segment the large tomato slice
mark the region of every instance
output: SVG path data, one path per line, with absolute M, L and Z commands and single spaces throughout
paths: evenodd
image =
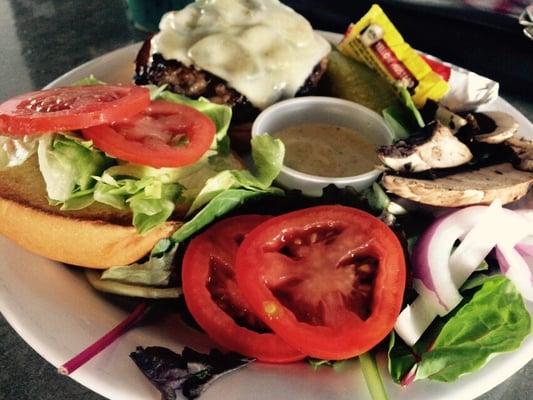
M 225 348 L 265 362 L 288 362 L 302 359 L 304 355 L 290 347 L 278 336 L 272 333 L 268 327 L 253 314 L 236 283 L 233 268 L 238 247 L 247 233 L 269 217 L 259 215 L 244 215 L 223 220 L 215 224 L 191 241 L 186 251 L 182 266 L 182 283 L 185 300 L 188 308 L 196 321 L 216 343 Z
M 353 208 L 338 206 L 320 206 L 290 213 L 273 218 L 261 224 L 246 236 L 237 254 L 235 271 L 238 286 L 255 313 L 276 333 L 291 346 L 310 356 L 325 359 L 346 359 L 367 351 L 379 343 L 392 329 L 401 307 L 404 292 L 406 271 L 402 247 L 393 232 L 383 223 L 369 214 Z
M 0 133 L 10 135 L 28 135 L 49 132 L 75 130 L 108 123 L 130 117 L 144 110 L 150 103 L 149 91 L 145 88 L 134 86 L 122 86 L 97 85 L 89 86 L 64 87 L 33 92 L 17 96 L 0 104 Z
M 96 147 L 117 158 L 135 163 L 157 167 L 178 167 L 193 164 L 208 150 L 213 141 L 216 130 L 216 126 L 210 118 L 193 108 L 188 106 L 159 100 L 153 101 L 145 111 L 130 118 L 112 124 L 92 127 L 82 131 L 84 137 L 92 140 Z

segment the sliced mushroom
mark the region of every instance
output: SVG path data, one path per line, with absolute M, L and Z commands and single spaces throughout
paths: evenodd
M 426 171 L 432 169 L 446 168 L 458 166 L 469 162 L 473 157 L 471 152 L 468 147 L 456 138 L 450 129 L 439 122 L 435 121 L 427 125 L 422 135 L 415 136 L 390 146 L 383 146 L 378 149 L 378 158 L 389 168 L 399 172 L 417 172 Z
M 520 163 L 518 164 L 518 168 L 525 171 L 533 171 L 533 140 L 528 139 L 514 135 L 514 136 L 507 140 L 506 142 L 511 148 L 519 159 L 520 159 Z
M 425 105 L 420 111 L 425 121 L 432 121 L 437 120 L 454 132 L 454 133 L 464 126 L 468 123 L 466 119 L 434 101 L 428 98 Z
M 475 141 L 491 144 L 496 144 L 501 143 L 510 138 L 517 132 L 519 125 L 513 117 L 507 113 L 496 111 L 489 111 L 491 112 L 474 113 L 468 114 L 466 118 L 468 122 L 468 126 L 464 128 L 470 130 L 469 134 L 474 137 Z
M 456 132 L 468 123 L 467 120 L 456 114 L 444 107 L 439 105 L 435 114 L 435 119 L 436 119 L 449 128 L 454 132 Z
M 526 196 L 533 183 L 533 173 L 516 170 L 510 163 L 504 163 L 470 171 L 466 171 L 450 176 L 433 180 L 409 178 L 393 175 L 384 175 L 382 183 L 387 191 L 406 199 L 434 206 L 447 207 L 456 207 L 477 204 L 490 204 L 493 200 L 498 199 L 504 204 L 515 201 Z

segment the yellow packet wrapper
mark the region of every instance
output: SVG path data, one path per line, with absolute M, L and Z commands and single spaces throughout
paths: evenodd
M 338 47 L 343 54 L 366 64 L 379 73 L 395 86 L 400 85 L 406 88 L 411 95 L 415 104 L 418 108 L 422 107 L 428 98 L 437 101 L 443 97 L 448 91 L 448 83 L 434 71 L 410 45 L 406 43 L 401 35 L 380 7 L 374 4 L 367 13 L 356 23 L 350 25 Z

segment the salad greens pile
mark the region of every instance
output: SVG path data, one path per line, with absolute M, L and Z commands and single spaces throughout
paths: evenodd
M 394 381 L 405 386 L 416 380 L 424 379 L 451 382 L 467 373 L 474 372 L 482 367 L 496 354 L 516 350 L 531 331 L 531 319 L 522 297 L 510 280 L 501 275 L 494 275 L 493 261 L 481 263 L 477 271 L 460 289 L 464 300 L 455 310 L 444 317 L 437 318 L 419 341 L 412 348 L 406 344 L 393 331 L 390 336 L 387 355 L 389 372 Z M 242 203 L 233 213 L 252 213 L 261 211 L 274 214 L 316 205 L 336 203 L 357 207 L 368 211 L 379 217 L 391 226 L 403 240 L 405 249 L 413 247 L 408 245 L 427 227 L 428 216 L 423 214 L 406 214 L 405 210 L 391 200 L 377 183 L 370 188 L 359 193 L 350 188 L 340 189 L 333 186 L 326 188 L 321 198 L 308 198 L 295 191 L 289 191 L 278 197 L 275 206 L 272 201 L 273 192 Z M 219 214 L 219 206 L 224 207 L 228 200 L 226 193 L 244 189 L 232 189 L 219 193 L 203 210 L 176 232 L 174 236 L 165 243 L 161 242 L 159 248 L 155 250 L 149 262 L 156 262 L 162 257 L 168 257 L 168 249 L 175 251 L 177 245 L 198 231 Z M 370 352 L 360 356 L 364 358 L 361 364 L 369 388 L 374 399 L 386 399 L 387 397 L 373 354 Z M 337 367 L 344 362 L 315 359 L 308 359 L 308 363 L 315 369 L 326 366 Z M 121 270 L 111 268 L 104 275 L 120 280 L 117 273 Z M 239 201 L 231 202 L 231 209 L 246 198 L 237 196 Z M 412 289 L 407 289 L 404 302 L 412 297 Z M 134 268 L 135 273 L 127 279 L 133 282 L 137 272 Z M 254 175 L 256 179 L 263 176 L 264 172 Z M 212 201 L 217 199 L 221 201 L 218 205 Z M 419 221 L 413 225 L 407 221 Z M 151 272 L 157 272 L 157 266 Z

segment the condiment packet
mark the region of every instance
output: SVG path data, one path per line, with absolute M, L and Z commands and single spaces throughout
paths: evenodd
M 421 109 L 428 98 L 438 102 L 448 91 L 448 83 L 437 74 L 431 68 L 411 46 L 405 42 L 401 35 L 380 7 L 374 4 L 367 13 L 356 23 L 350 25 L 343 39 L 339 45 L 339 50 L 344 54 L 366 64 L 379 73 L 393 85 L 399 85 L 406 88 L 411 95 L 416 106 Z
M 358 22 L 350 25 L 338 47 L 343 54 L 364 63 L 379 73 L 393 85 L 405 87 L 410 93 L 417 108 L 422 108 L 427 99 L 435 100 L 453 111 L 471 110 L 490 102 L 498 97 L 499 84 L 485 77 L 430 56 L 422 56 L 407 43 L 383 11 L 378 5 L 373 5 L 367 13 Z
M 499 83 L 488 78 L 446 62 L 434 57 L 424 55 L 423 57 L 435 72 L 439 73 L 449 84 L 449 89 L 445 96 L 440 100 L 440 104 L 455 112 L 462 111 L 470 111 L 484 104 L 490 103 L 498 97 L 499 89 Z

